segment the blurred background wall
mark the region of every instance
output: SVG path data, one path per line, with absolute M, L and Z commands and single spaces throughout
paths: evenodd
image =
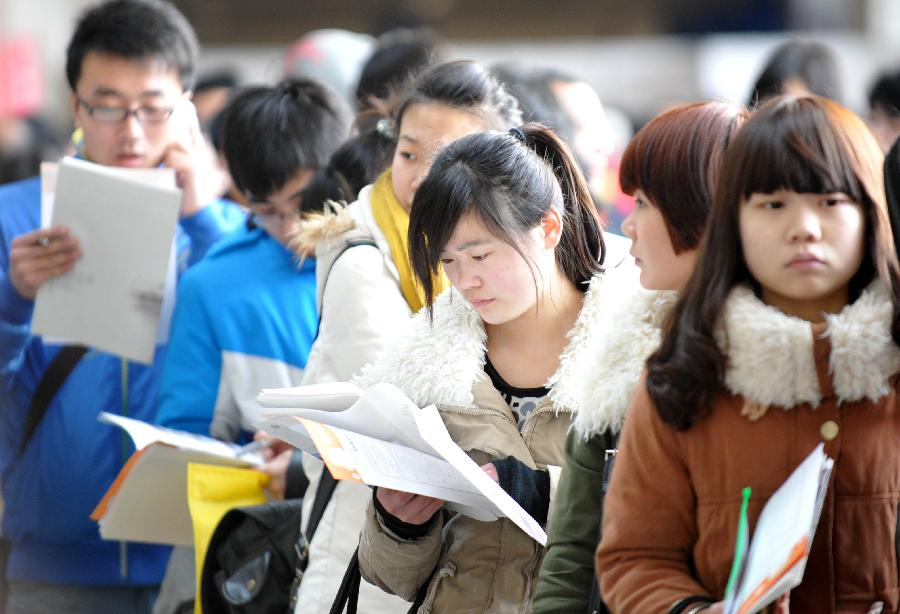
M 397 26 L 429 24 L 449 39 L 454 54 L 488 63 L 512 60 L 563 68 L 585 79 L 596 88 L 604 102 L 618 108 L 638 124 L 670 104 L 700 98 L 720 98 L 744 101 L 769 50 L 785 38 L 797 36 L 826 43 L 837 52 L 844 81 L 845 103 L 862 113 L 865 109 L 865 93 L 877 70 L 900 65 L 900 0 L 589 0 L 302 0 L 174 0 L 197 28 L 204 50 L 202 68 L 234 67 L 245 82 L 273 81 L 281 75 L 283 52 L 292 41 L 311 29 L 327 27 L 377 34 Z M 40 111 L 61 132 L 68 130 L 67 90 L 63 73 L 64 48 L 74 20 L 90 0 L 0 0 L 0 41 L 25 38 L 38 50 L 42 88 Z

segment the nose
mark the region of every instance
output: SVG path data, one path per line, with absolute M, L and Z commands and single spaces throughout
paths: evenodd
M 621 230 L 625 236 L 634 241 L 636 240 L 636 225 L 634 219 L 634 209 L 632 209 L 620 225 Z
M 144 132 L 142 125 L 135 114 L 131 113 L 123 120 L 120 128 L 122 132 L 130 137 L 137 138 L 143 136 Z
M 480 277 L 475 273 L 472 267 L 457 261 L 454 272 L 455 274 L 451 277 L 448 271 L 448 276 L 455 287 L 460 291 L 464 291 L 480 287 L 481 283 Z
M 796 207 L 794 214 L 791 217 L 788 231 L 789 235 L 789 240 L 793 243 L 815 241 L 821 240 L 821 222 L 817 210 L 807 206 Z

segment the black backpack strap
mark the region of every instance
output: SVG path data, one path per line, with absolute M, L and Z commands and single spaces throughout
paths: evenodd
M 349 250 L 356 247 L 364 246 L 375 247 L 377 250 L 377 245 L 373 239 L 364 237 L 362 238 L 351 239 L 345 242 L 338 253 L 331 261 L 331 263 L 327 271 L 323 271 L 324 275 L 324 279 L 322 291 L 322 296 L 324 299 L 324 295 L 331 272 L 336 262 Z M 319 318 L 320 324 L 321 322 L 322 315 L 320 311 Z
M 308 522 L 305 530 L 301 532 L 296 546 L 298 581 L 308 566 L 309 552 L 310 545 L 327 506 L 335 490 L 337 483 L 326 466 L 323 465 L 323 472 L 316 490 Z
M 67 345 L 60 349 L 45 371 L 31 398 L 26 419 L 24 436 L 20 448 L 20 454 L 24 453 L 33 435 L 46 413 L 51 402 L 60 388 L 86 352 L 87 347 L 76 345 Z
M 318 485 L 307 525 L 305 531 L 308 541 L 311 541 L 324 514 L 325 510 L 336 487 L 337 481 L 332 475 L 326 466 L 323 466 L 323 471 Z

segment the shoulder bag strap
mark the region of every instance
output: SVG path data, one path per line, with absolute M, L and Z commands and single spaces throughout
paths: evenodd
M 20 450 L 20 454 L 24 453 L 33 435 L 46 413 L 51 402 L 60 388 L 86 352 L 87 347 L 76 345 L 67 345 L 60 349 L 45 371 L 31 398 L 26 417 L 25 431 Z
M 339 590 L 328 614 L 343 614 L 346 606 L 346 614 L 357 614 L 359 592 L 361 580 L 361 574 L 358 557 L 358 547 L 352 557 L 343 577 Z

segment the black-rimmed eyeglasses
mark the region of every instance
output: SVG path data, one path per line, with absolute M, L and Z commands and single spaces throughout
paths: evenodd
M 84 107 L 88 114 L 97 121 L 108 123 L 120 123 L 132 115 L 142 124 L 155 124 L 164 122 L 172 115 L 175 106 L 161 107 L 141 106 L 134 109 L 124 107 L 114 106 L 92 105 L 80 97 L 76 96 L 78 104 Z

